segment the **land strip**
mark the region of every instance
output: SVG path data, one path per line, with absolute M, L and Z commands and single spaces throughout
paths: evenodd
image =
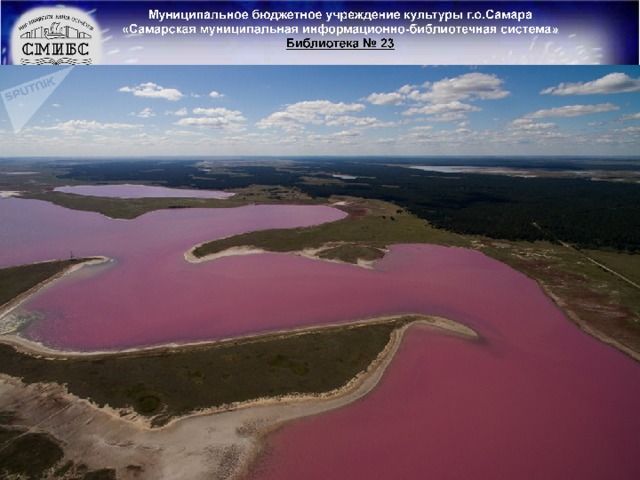
M 371 261 L 382 257 L 388 246 L 394 243 L 428 243 L 452 246 L 470 247 L 472 243 L 463 236 L 433 228 L 425 221 L 390 203 L 379 201 L 348 197 L 332 197 L 329 204 L 344 211 L 349 214 L 345 219 L 316 226 L 291 229 L 277 229 L 258 231 L 220 239 L 198 245 L 190 251 L 191 260 L 216 257 L 232 248 L 244 248 L 276 252 L 313 252 L 312 255 L 322 258 L 339 260 L 355 264 L 360 260 Z
M 69 209 L 96 212 L 111 218 L 124 219 L 132 219 L 149 212 L 157 210 L 168 209 L 197 208 L 227 208 L 236 207 L 259 203 L 264 204 L 312 204 L 321 203 L 295 189 L 275 186 L 252 185 L 250 187 L 234 190 L 235 195 L 225 199 L 182 198 L 119 198 L 97 197 L 45 190 L 26 192 L 20 195 L 25 198 L 47 201 Z
M 64 445 L 64 454 L 44 467 L 39 478 L 78 478 L 78 472 L 100 471 L 119 479 L 139 478 L 192 479 L 230 478 L 244 471 L 260 450 L 263 437 L 284 422 L 341 407 L 364 396 L 376 386 L 400 346 L 403 335 L 411 325 L 422 325 L 473 340 L 478 337 L 471 329 L 447 319 L 417 315 L 363 320 L 353 324 L 302 330 L 277 336 L 299 340 L 312 339 L 311 345 L 317 344 L 317 334 L 336 335 L 336 329 L 354 333 L 359 337 L 367 330 L 385 326 L 393 327 L 385 335 L 385 341 L 361 371 L 331 390 L 264 397 L 214 408 L 204 408 L 190 415 L 173 421 L 160 428 L 149 428 L 149 422 L 143 417 L 108 406 L 101 408 L 68 392 L 73 386 L 62 387 L 59 383 L 24 383 L 13 376 L 0 375 L 0 434 L 7 431 L 4 448 L 11 447 L 12 442 L 26 434 L 39 436 L 48 452 Z M 275 367 L 301 374 L 296 364 L 277 356 Z M 258 347 L 265 343 L 272 345 L 278 340 L 257 337 L 239 342 Z M 67 369 L 76 361 L 94 360 L 70 358 L 66 360 L 35 359 L 43 362 L 58 363 Z M 187 347 L 179 350 L 203 351 L 201 347 Z M 147 351 L 146 355 L 158 362 L 159 356 Z M 35 455 L 39 454 L 37 444 L 31 451 Z
M 125 414 L 134 413 L 148 418 L 152 425 L 160 426 L 173 418 L 204 409 L 237 404 L 257 398 L 282 396 L 294 394 L 318 394 L 338 388 L 365 369 L 388 342 L 392 332 L 408 323 L 422 321 L 447 327 L 442 321 L 419 315 L 402 315 L 378 320 L 268 334 L 219 342 L 103 354 L 52 354 L 51 349 L 42 349 L 10 336 L 0 338 L 0 371 L 29 383 L 50 382 L 67 385 L 68 390 L 79 397 L 90 399 L 98 405 L 109 405 Z

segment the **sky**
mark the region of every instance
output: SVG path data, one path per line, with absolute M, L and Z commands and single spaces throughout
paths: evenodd
M 640 153 L 640 66 L 503 66 L 483 67 L 353 66 L 168 66 L 155 67 L 113 66 L 72 67 L 64 77 L 64 70 L 47 67 L 0 67 L 0 90 L 5 108 L 0 108 L 0 156 L 204 156 L 401 155 L 438 156 L 563 155 L 632 156 Z M 28 121 L 16 132 L 15 124 L 18 117 Z M 45 81 L 57 72 L 62 72 L 50 82 Z M 14 94 L 20 85 L 24 87 L 19 95 Z

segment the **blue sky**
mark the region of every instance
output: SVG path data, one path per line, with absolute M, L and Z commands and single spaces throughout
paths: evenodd
M 475 67 L 360 66 L 279 66 L 103 67 L 74 67 L 20 131 L 15 133 L 7 111 L 0 109 L 0 156 L 17 156 L 276 155 L 637 155 L 640 150 L 640 66 L 597 66 L 563 67 L 531 66 Z M 56 71 L 45 67 L 1 67 L 0 92 Z M 28 94 L 18 101 L 11 100 L 11 108 L 33 103 Z

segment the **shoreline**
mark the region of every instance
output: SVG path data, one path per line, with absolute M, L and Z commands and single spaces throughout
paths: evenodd
M 360 319 L 287 329 L 254 333 L 242 336 L 182 343 L 165 343 L 156 345 L 142 346 L 111 350 L 80 351 L 76 350 L 63 350 L 50 347 L 38 342 L 22 337 L 15 333 L 0 334 L 0 343 L 14 347 L 17 351 L 29 355 L 55 359 L 113 356 L 166 353 L 187 349 L 202 349 L 213 348 L 239 342 L 247 343 L 260 342 L 309 334 L 324 330 L 357 328 L 361 326 L 380 324 L 399 320 L 406 317 L 417 317 L 411 323 L 421 322 L 432 327 L 470 337 L 478 337 L 477 333 L 464 325 L 449 319 L 433 315 L 412 313 L 371 317 Z
M 94 256 L 86 260 L 67 267 L 54 275 L 32 287 L 14 298 L 0 307 L 0 330 L 2 327 L 3 321 L 6 322 L 8 317 L 12 314 L 12 312 L 26 302 L 33 296 L 52 284 L 64 277 L 69 275 L 85 266 L 93 265 L 97 265 L 110 262 L 112 259 L 105 256 Z M 37 265 L 39 264 L 60 261 L 58 258 L 53 260 L 48 260 L 33 262 L 27 265 Z M 0 339 L 3 339 L 5 335 L 13 334 L 19 331 L 19 327 L 12 332 L 0 333 Z
M 546 296 L 551 299 L 555 306 L 563 312 L 571 322 L 579 328 L 583 332 L 595 339 L 617 350 L 636 361 L 640 362 L 640 353 L 637 352 L 605 334 L 596 330 L 586 322 L 580 318 L 578 314 L 571 310 L 564 300 L 552 292 L 548 285 L 543 282 L 538 280 L 537 282 Z
M 235 478 L 247 472 L 262 450 L 267 435 L 287 422 L 300 418 L 322 413 L 348 405 L 370 393 L 379 383 L 402 344 L 405 333 L 411 328 L 421 326 L 473 340 L 480 338 L 476 332 L 466 326 L 442 317 L 417 316 L 414 320 L 392 331 L 389 341 L 368 367 L 339 388 L 319 394 L 294 394 L 277 397 L 265 397 L 193 412 L 184 416 L 175 418 L 159 428 L 150 428 L 150 421 L 145 417 L 108 406 L 99 407 L 68 392 L 65 387 L 54 383 L 24 384 L 18 379 L 0 373 L 0 411 L 13 409 L 12 405 L 21 405 L 16 412 L 16 423 L 54 436 L 66 446 L 65 459 L 85 463 L 92 468 L 116 468 L 119 478 L 134 478 L 126 466 L 140 463 L 145 468 L 143 478 L 191 478 L 195 479 L 224 478 Z M 294 332 L 298 335 L 328 327 L 312 327 Z M 399 316 L 370 319 L 369 322 L 389 321 Z M 343 328 L 355 328 L 368 320 L 362 320 L 357 325 L 344 323 Z M 90 441 L 100 435 L 101 442 Z

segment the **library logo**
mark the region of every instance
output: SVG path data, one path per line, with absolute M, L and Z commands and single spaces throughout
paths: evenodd
M 66 7 L 58 8 L 43 7 L 32 9 L 23 14 L 16 23 L 11 33 L 11 55 L 13 64 L 32 65 L 87 65 L 99 63 L 101 44 L 101 34 L 96 22 L 86 13 L 76 8 Z

